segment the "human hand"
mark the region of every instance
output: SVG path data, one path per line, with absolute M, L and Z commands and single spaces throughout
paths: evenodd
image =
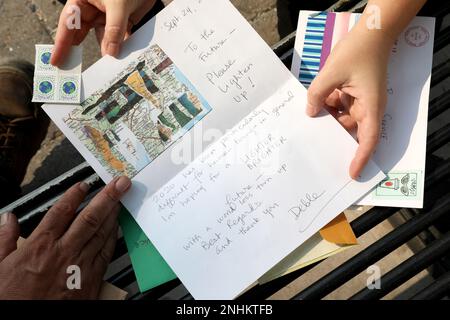
M 20 248 L 16 249 L 16 243 L 19 236 L 19 227 L 16 217 L 10 213 L 2 216 L 2 223 L 0 227 L 0 300 L 7 299 L 94 299 L 98 297 L 103 276 L 114 251 L 116 241 L 118 225 L 117 218 L 120 206 L 119 199 L 129 189 L 131 182 L 127 177 L 120 177 L 115 179 L 99 192 L 79 214 L 75 212 L 87 195 L 88 185 L 82 182 L 71 187 L 53 207 L 49 210 L 35 230 Z M 71 264 L 80 267 L 81 279 L 81 288 L 70 290 L 67 286 L 67 280 L 69 276 L 67 269 Z
M 379 139 L 381 121 L 384 113 L 387 97 L 386 89 L 388 60 L 392 43 L 381 35 L 376 33 L 371 34 L 355 27 L 348 35 L 336 44 L 322 69 L 311 84 L 308 90 L 308 102 L 306 112 L 309 116 L 315 117 L 324 106 L 347 130 L 357 129 L 358 148 L 349 168 L 349 174 L 354 180 L 358 177 L 374 152 Z
M 97 39 L 101 47 L 101 51 L 102 55 L 106 55 L 117 56 L 120 50 L 121 45 L 124 39 L 129 36 L 132 27 L 137 24 L 154 5 L 157 0 L 68 0 L 60 15 L 57 31 L 55 39 L 55 44 L 51 59 L 51 63 L 57 66 L 61 64 L 68 53 L 72 45 L 79 45 L 84 39 L 91 28 L 95 29 Z M 69 29 L 67 25 L 67 21 L 71 21 L 71 16 L 74 14 L 71 9 L 73 5 L 80 7 L 80 29 Z

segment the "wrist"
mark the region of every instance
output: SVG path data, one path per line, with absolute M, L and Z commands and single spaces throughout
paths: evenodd
M 354 27 L 350 32 L 361 41 L 363 41 L 379 54 L 384 54 L 389 55 L 392 48 L 396 40 L 396 37 L 382 29 L 373 28 L 369 28 L 365 22 L 365 21 L 360 20 Z

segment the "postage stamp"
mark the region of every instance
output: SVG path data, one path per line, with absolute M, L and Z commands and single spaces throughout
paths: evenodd
M 54 100 L 56 95 L 55 92 L 57 84 L 56 76 L 52 75 L 42 74 L 35 74 L 34 80 L 33 97 L 33 101 L 37 100 L 41 100 L 49 101 Z
M 384 199 L 401 198 L 406 200 L 409 199 L 415 199 L 421 195 L 421 190 L 418 189 L 418 186 L 420 186 L 419 179 L 421 179 L 422 175 L 420 171 L 406 171 L 402 172 L 391 172 L 387 173 L 387 178 L 380 182 L 372 193 L 375 198 Z
M 76 75 L 65 75 L 59 77 L 58 82 L 58 90 L 59 100 L 62 101 L 72 102 L 77 103 L 80 99 L 80 77 Z
M 81 47 L 73 47 L 62 67 L 54 67 L 50 62 L 53 45 L 36 45 L 35 67 L 33 95 L 33 102 L 65 103 L 80 104 L 81 80 Z
M 53 66 L 50 62 L 51 57 L 52 45 L 36 45 L 35 69 L 36 74 L 37 73 L 46 72 L 57 72 L 57 68 Z

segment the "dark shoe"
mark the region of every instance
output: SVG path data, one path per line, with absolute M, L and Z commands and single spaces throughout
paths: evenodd
M 23 179 L 30 160 L 37 151 L 46 134 L 49 123 L 49 119 L 42 110 L 39 105 L 31 102 L 33 89 L 33 76 L 34 68 L 32 64 L 22 60 L 0 60 L 0 192 L 2 193 L 0 203 L 0 207 L 13 200 L 11 197 L 18 197 L 20 190 L 20 185 Z

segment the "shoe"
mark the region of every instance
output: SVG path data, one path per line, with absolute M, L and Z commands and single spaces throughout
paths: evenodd
M 20 185 L 25 175 L 30 160 L 37 151 L 46 135 L 49 124 L 49 119 L 38 104 L 31 102 L 33 90 L 33 78 L 34 68 L 32 64 L 22 60 L 0 60 L 0 190 L 17 197 L 20 190 Z

